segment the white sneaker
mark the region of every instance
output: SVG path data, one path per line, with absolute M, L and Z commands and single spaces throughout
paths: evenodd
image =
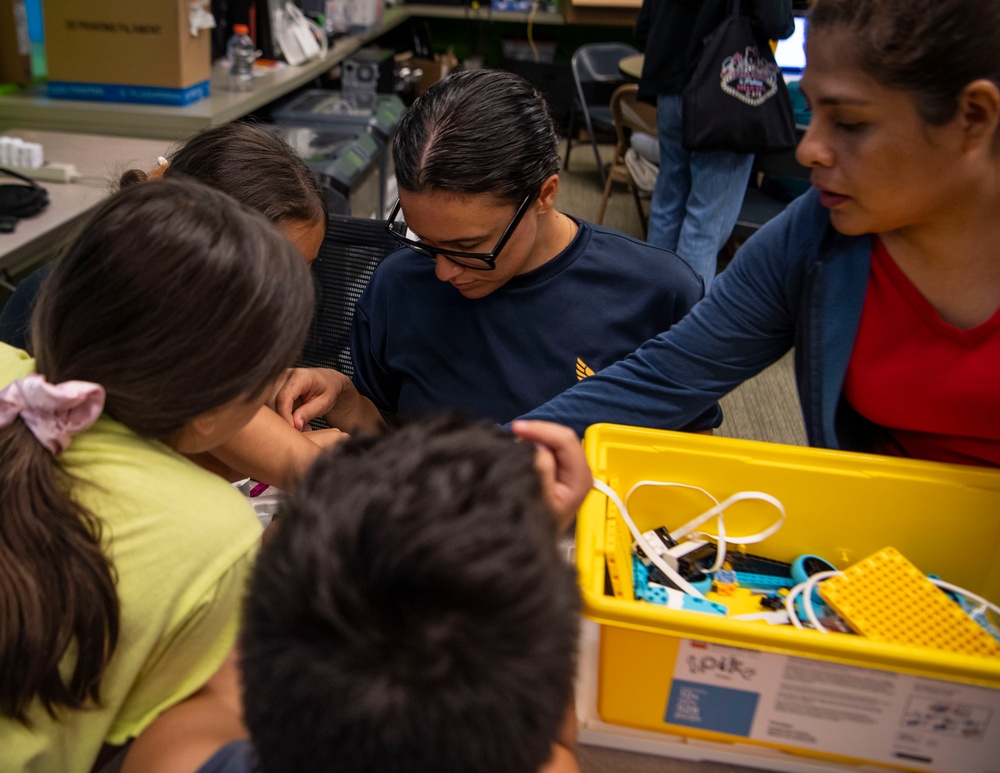
M 638 189 L 644 193 L 651 193 L 655 185 L 659 167 L 647 159 L 641 156 L 633 149 L 629 147 L 626 151 L 624 158 L 625 163 Z

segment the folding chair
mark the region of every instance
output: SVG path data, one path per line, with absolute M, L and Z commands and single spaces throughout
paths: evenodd
M 593 43 L 581 46 L 573 55 L 571 63 L 576 89 L 576 95 L 569 117 L 566 155 L 563 167 L 568 170 L 573 137 L 577 129 L 578 115 L 582 114 L 594 154 L 602 185 L 606 178 L 603 164 L 600 157 L 596 135 L 598 131 L 613 132 L 614 126 L 611 114 L 610 99 L 614 89 L 626 80 L 617 66 L 622 58 L 640 53 L 633 46 L 622 43 Z
M 656 109 L 651 105 L 637 101 L 638 84 L 629 83 L 618 87 L 611 97 L 610 108 L 617 140 L 614 159 L 609 169 L 597 217 L 595 223 L 602 223 L 608 201 L 615 183 L 626 185 L 633 195 L 644 235 L 648 228 L 648 218 L 641 202 L 641 195 L 633 177 L 625 163 L 625 154 L 630 146 L 629 138 L 632 131 L 640 131 L 657 137 Z

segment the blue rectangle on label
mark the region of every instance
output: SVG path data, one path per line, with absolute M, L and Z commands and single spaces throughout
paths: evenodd
M 759 698 L 759 693 L 678 680 L 674 680 L 671 687 L 665 718 L 666 722 L 689 727 L 748 737 Z
M 151 104 L 169 106 L 183 106 L 191 104 L 210 95 L 210 82 L 207 80 L 188 87 L 174 88 L 147 86 L 56 81 L 49 81 L 47 85 L 47 97 L 55 99 L 71 99 L 123 103 Z

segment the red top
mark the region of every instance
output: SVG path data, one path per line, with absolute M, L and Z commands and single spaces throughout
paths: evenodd
M 881 453 L 940 461 L 1000 467 L 1000 309 L 985 323 L 964 331 L 945 322 L 899 268 L 880 241 L 876 240 L 872 253 L 871 270 L 858 332 L 845 379 L 843 394 L 854 409 L 870 421 L 887 429 L 889 437 L 872 450 Z

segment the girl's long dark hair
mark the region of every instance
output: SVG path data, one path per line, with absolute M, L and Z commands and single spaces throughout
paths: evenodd
M 170 156 L 169 164 L 163 174 L 165 180 L 179 175 L 197 180 L 234 197 L 237 201 L 262 214 L 273 223 L 282 224 L 291 222 L 326 223 L 328 219 L 327 204 L 319 183 L 300 155 L 276 134 L 260 125 L 246 121 L 210 128 L 192 137 Z M 118 186 L 124 188 L 148 179 L 146 172 L 133 169 L 123 173 Z
M 32 322 L 38 372 L 54 383 L 78 379 L 102 384 L 107 394 L 105 413 L 144 437 L 168 440 L 193 418 L 236 399 L 256 396 L 296 359 L 311 317 L 313 297 L 309 272 L 297 250 L 262 217 L 220 193 L 194 181 L 161 181 L 133 187 L 109 199 L 76 239 L 43 286 Z M 18 419 L 0 432 L 0 715 L 27 722 L 29 706 L 36 697 L 51 715 L 60 707 L 76 709 L 99 701 L 102 676 L 115 649 L 119 631 L 119 611 L 113 569 L 106 556 L 99 513 L 89 513 L 74 500 L 73 491 L 78 485 Z M 65 680 L 59 670 L 63 664 L 71 667 Z

